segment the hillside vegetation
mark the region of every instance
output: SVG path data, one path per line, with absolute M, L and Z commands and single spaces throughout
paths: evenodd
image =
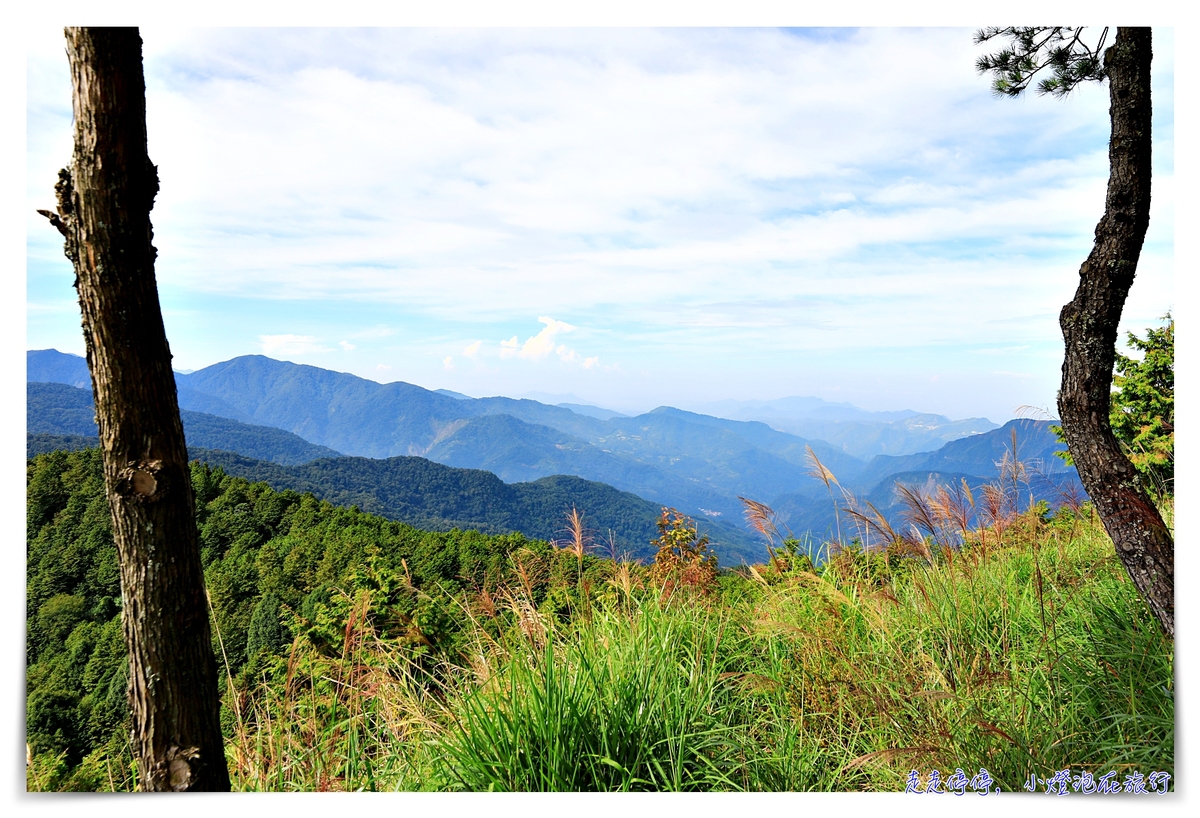
M 562 537 L 565 515 L 572 508 L 587 509 L 589 523 L 603 540 L 605 556 L 643 560 L 655 556 L 649 544 L 661 506 L 608 485 L 561 474 L 528 482 L 506 483 L 488 471 L 450 467 L 419 457 L 372 458 L 332 458 L 286 467 L 225 452 L 189 448 L 189 457 L 220 468 L 230 475 L 266 483 L 276 489 L 306 492 L 340 506 L 351 506 L 426 530 L 474 529 L 488 534 L 521 533 L 532 539 L 554 540 Z M 742 528 L 717 520 L 705 520 L 703 524 L 725 564 L 736 565 L 764 560 L 767 554 L 763 544 Z
M 903 521 L 875 517 L 871 551 L 847 538 L 824 545 L 829 558 L 819 569 L 777 528 L 771 509 L 752 503 L 752 522 L 771 539 L 772 559 L 751 569 L 717 571 L 704 540 L 685 516 L 662 513 L 651 564 L 600 559 L 587 527 L 577 524 L 563 544 L 467 531 L 429 532 L 193 464 L 192 475 L 224 693 L 223 721 L 235 787 L 250 790 L 903 790 L 910 771 L 987 772 L 1001 790 L 1018 790 L 1030 775 L 1174 772 L 1173 643 L 1159 632 L 1087 504 L 1032 505 L 1002 482 L 969 500 L 983 526 L 959 524 L 969 499 L 949 486 L 937 495 L 914 494 Z M 132 790 L 116 560 L 96 450 L 44 454 L 28 462 L 27 733 L 33 760 L 26 773 L 30 789 Z

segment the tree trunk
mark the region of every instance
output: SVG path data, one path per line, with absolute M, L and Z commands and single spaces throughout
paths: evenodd
M 1104 215 L 1095 229 L 1095 246 L 1080 270 L 1080 281 L 1074 299 L 1062 309 L 1059 320 L 1066 344 L 1058 406 L 1069 449 L 1082 481 L 1129 574 L 1168 635 L 1174 637 L 1173 540 L 1158 511 L 1139 481 L 1137 471 L 1122 451 L 1110 427 L 1109 413 L 1117 331 L 1123 307 L 1132 282 L 1149 221 L 1151 180 L 1151 32 L 1148 28 L 1119 28 L 1114 45 L 1105 52 L 1105 66 L 1110 86 L 1111 139 L 1109 148 L 1110 172 Z
M 156 287 L 150 213 L 158 187 L 157 171 L 148 158 L 140 36 L 136 29 L 67 28 L 66 35 L 73 86 L 74 150 L 71 169 L 59 173 L 57 215 L 42 211 L 66 238 L 65 253 L 74 266 L 103 457 L 106 488 L 120 564 L 124 631 L 129 653 L 129 696 L 133 717 L 133 745 L 143 790 L 228 790 L 230 786 L 220 727 L 216 661 L 213 655 L 189 470 L 171 363 Z

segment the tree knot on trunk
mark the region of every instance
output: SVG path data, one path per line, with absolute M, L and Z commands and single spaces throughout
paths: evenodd
M 194 763 L 199 768 L 200 752 L 199 747 L 180 748 L 173 746 L 168 749 L 166 758 L 168 763 L 169 781 L 171 790 L 177 792 L 190 790 L 198 777 L 193 767 Z
M 140 461 L 131 461 L 118 473 L 117 492 L 125 498 L 143 502 L 153 502 L 160 499 L 166 492 L 168 481 L 163 471 L 163 464 L 161 460 L 142 460 Z
M 55 186 L 57 205 L 57 212 L 41 209 L 36 211 L 47 219 L 50 223 L 65 238 L 64 251 L 66 256 L 74 263 L 78 257 L 76 242 L 74 235 L 74 192 L 72 176 L 68 168 L 59 169 L 58 180 Z
M 36 212 L 48 219 L 51 225 L 57 229 L 64 237 L 69 237 L 69 229 L 65 222 L 60 217 L 57 213 L 43 209 L 38 209 Z

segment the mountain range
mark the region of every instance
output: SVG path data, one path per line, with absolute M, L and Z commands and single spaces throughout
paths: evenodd
M 954 420 L 944 416 L 910 410 L 871 412 L 847 403 L 834 403 L 811 397 L 790 397 L 769 401 L 749 401 L 727 400 L 705 404 L 697 408 L 721 417 L 764 422 L 776 429 L 803 437 L 821 440 L 853 456 L 866 459 L 876 455 L 905 455 L 935 449 L 950 441 L 999 428 L 996 424 L 985 418 Z
M 274 427 L 248 424 L 228 418 L 201 412 L 180 410 L 186 439 L 191 446 L 234 451 L 250 457 L 286 465 L 305 463 L 319 458 L 338 457 L 341 453 L 326 447 L 313 444 L 296 435 Z M 95 438 L 98 434 L 91 391 L 60 383 L 28 382 L 27 387 L 27 434 L 70 435 Z
M 418 457 L 460 469 L 487 470 L 508 485 L 533 483 L 552 476 L 572 476 L 636 496 L 654 508 L 668 505 L 720 526 L 730 544 L 743 549 L 741 496 L 777 505 L 786 517 L 824 534 L 836 523 L 826 486 L 813 475 L 810 449 L 845 487 L 887 506 L 892 502 L 894 475 L 908 475 L 918 482 L 931 473 L 964 476 L 977 483 L 997 476 L 997 464 L 1016 437 L 1017 453 L 1060 482 L 1078 482 L 1073 471 L 1052 454 L 1062 448 L 1044 421 L 1012 421 L 1001 428 L 983 418 L 960 421 L 908 411 L 877 413 L 809 398 L 715 404 L 728 414 L 776 416 L 773 421 L 721 417 L 665 407 L 632 417 L 588 405 L 556 406 L 502 397 L 475 398 L 400 382 L 381 384 L 352 375 L 255 356 L 244 356 L 175 378 L 189 447 L 226 450 L 266 465 L 252 467 L 260 473 L 275 463 L 271 484 L 283 488 L 301 485 L 306 462 L 355 459 L 364 475 L 372 468 L 362 458 L 380 461 Z M 84 359 L 48 349 L 27 353 L 30 434 L 95 434 L 80 414 L 90 412 L 90 393 L 55 392 L 49 383 L 90 386 Z M 848 447 L 793 434 L 780 428 L 792 422 L 830 425 L 864 439 L 873 433 L 877 445 L 898 451 L 866 458 L 849 454 Z M 920 429 L 932 450 L 911 452 L 913 437 L 892 446 L 906 428 Z M 365 510 L 371 481 L 367 478 L 358 490 L 345 489 Z M 453 513 L 441 522 L 471 522 Z

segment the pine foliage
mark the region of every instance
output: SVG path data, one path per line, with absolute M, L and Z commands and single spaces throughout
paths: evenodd
M 1129 332 L 1127 339 L 1130 349 L 1141 353 L 1140 359 L 1116 353 L 1114 381 L 1115 391 L 1112 398 L 1110 421 L 1115 436 L 1123 444 L 1130 459 L 1157 490 L 1173 493 L 1174 461 L 1174 320 L 1168 313 L 1165 327 L 1147 329 L 1145 340 Z
M 980 74 L 993 74 L 992 91 L 999 96 L 1018 96 L 1026 90 L 1036 75 L 1047 68 L 1051 75 L 1040 80 L 1036 86 L 1038 93 L 1061 97 L 1066 96 L 1081 82 L 1103 80 L 1105 76 L 1102 57 L 1108 29 L 1104 28 L 1093 48 L 1084 39 L 1084 27 L 989 27 L 977 31 L 974 38 L 976 46 L 996 39 L 1007 40 L 1008 44 L 995 53 L 979 56 L 975 67 Z

